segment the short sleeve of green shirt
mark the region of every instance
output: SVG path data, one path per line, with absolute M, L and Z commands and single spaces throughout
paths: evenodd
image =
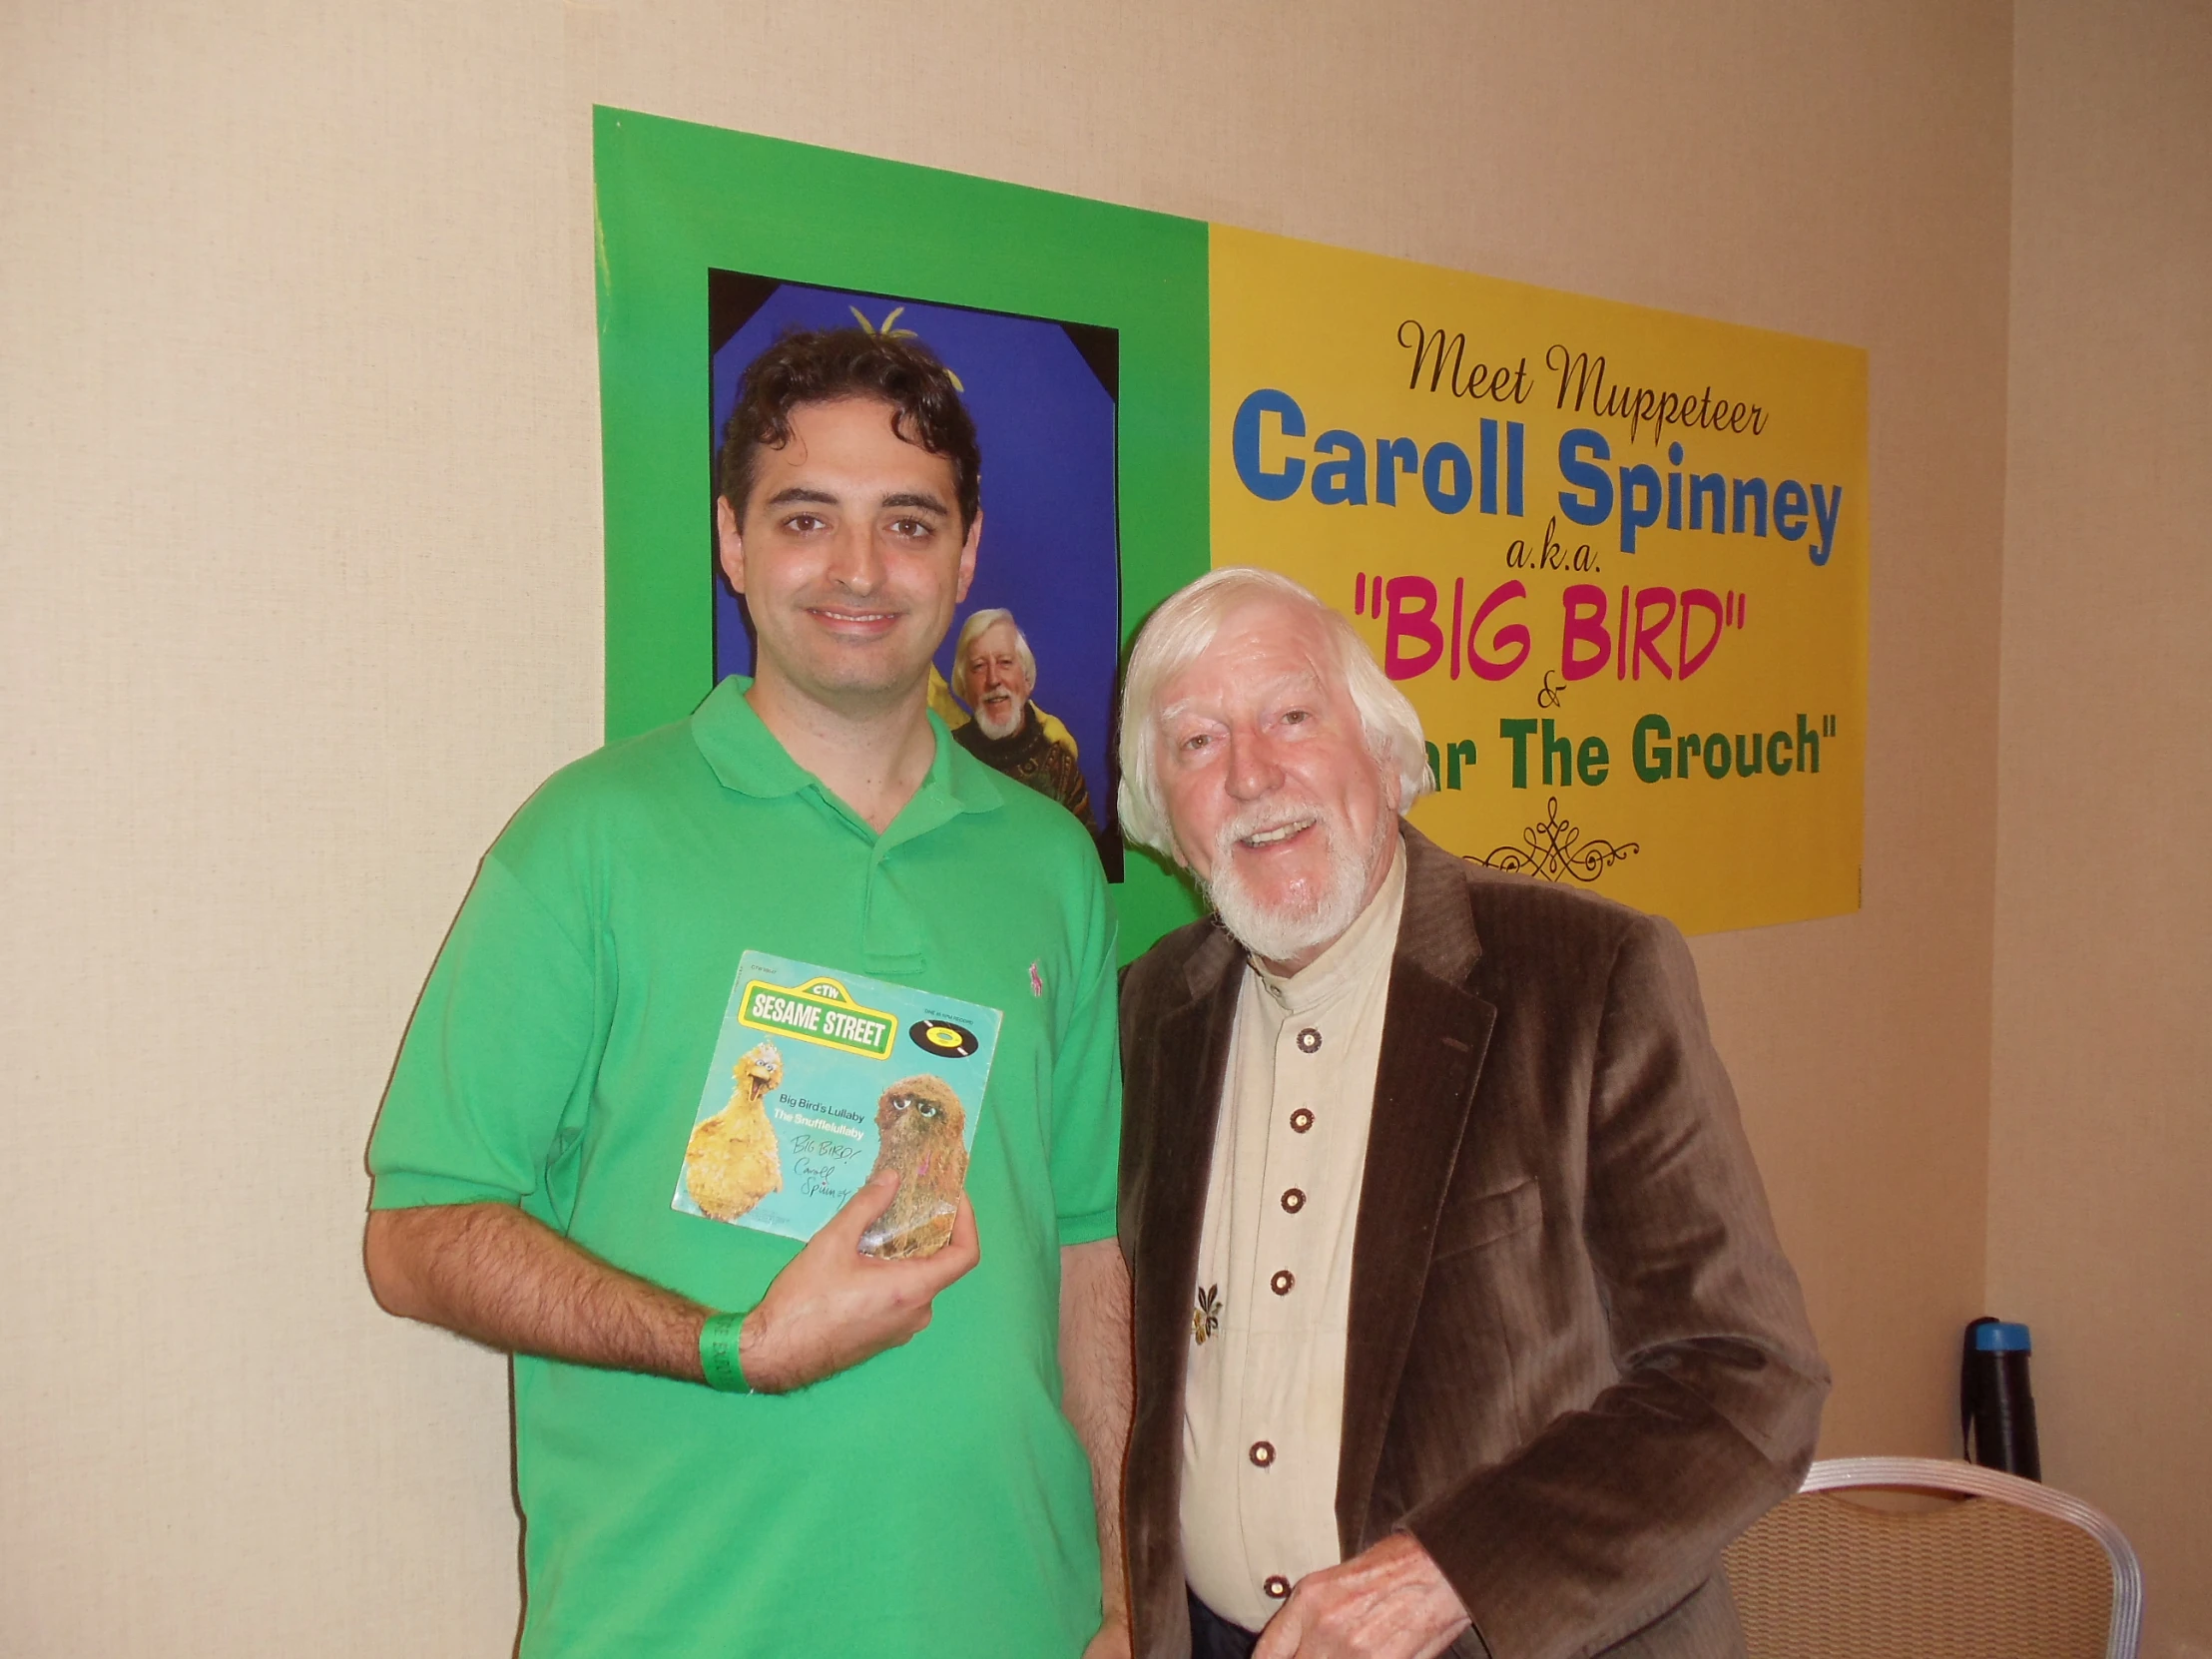
M 546 1207 L 546 1168 L 563 1140 L 564 1123 L 589 1094 L 588 1064 L 596 1044 L 594 973 L 581 947 L 495 851 L 486 856 L 422 994 L 370 1149 L 375 1209 L 496 1201 L 523 1205 L 542 1215 Z
M 1055 1118 L 1050 1164 L 1061 1243 L 1065 1247 L 1105 1240 L 1115 1235 L 1121 1097 L 1115 931 L 1107 915 L 1103 875 L 1093 874 L 1083 929 L 1082 979 L 1057 1042 L 1053 1078 Z

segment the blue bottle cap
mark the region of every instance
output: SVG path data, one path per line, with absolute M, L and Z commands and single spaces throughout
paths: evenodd
M 1992 1322 L 1979 1325 L 1974 1329 L 1974 1346 L 1977 1352 L 2003 1352 L 2032 1353 L 2029 1330 L 2025 1324 Z

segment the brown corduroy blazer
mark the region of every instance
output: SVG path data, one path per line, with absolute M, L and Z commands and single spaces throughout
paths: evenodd
M 1707 1026 L 1689 953 L 1673 926 L 1588 893 L 1467 864 L 1406 827 L 1407 884 L 1390 984 L 1356 1235 L 1337 1519 L 1347 1558 L 1399 1529 L 1410 1530 L 1456 1588 L 1476 1627 L 1453 1651 L 1509 1659 L 1612 1653 L 1683 1659 L 1742 1654 L 1743 1638 L 1719 1563 L 1723 1545 L 1796 1486 L 1811 1456 L 1828 1382 Z M 1211 918 L 1171 933 L 1126 971 L 1121 1008 L 1126 1092 L 1119 1235 L 1133 1276 L 1136 1397 L 1127 1471 L 1127 1538 L 1138 1659 L 1185 1659 L 1190 1650 L 1179 1517 L 1184 1389 L 1203 1206 L 1244 955 Z

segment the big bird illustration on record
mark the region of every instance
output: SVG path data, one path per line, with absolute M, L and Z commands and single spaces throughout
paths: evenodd
M 930 1257 L 949 1240 L 970 1157 L 963 1142 L 964 1108 L 950 1085 L 935 1075 L 919 1074 L 892 1083 L 880 1096 L 876 1118 L 880 1148 L 869 1179 L 889 1168 L 897 1169 L 901 1181 L 887 1209 L 863 1232 L 860 1247 L 864 1254 L 887 1259 Z
M 694 1127 L 685 1158 L 685 1178 L 692 1199 L 704 1214 L 719 1221 L 734 1222 L 783 1185 L 778 1139 L 765 1107 L 766 1097 L 782 1080 L 783 1064 L 779 1049 L 765 1041 L 744 1054 L 733 1068 L 736 1087 L 728 1107 Z

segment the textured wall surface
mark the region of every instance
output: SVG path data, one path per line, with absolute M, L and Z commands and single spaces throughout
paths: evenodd
M 2212 1531 L 2212 1422 L 2203 1403 L 2212 1366 L 2212 875 L 2203 846 L 2212 808 L 2212 677 L 2204 666 L 2201 620 L 2212 610 L 2212 547 L 2200 502 L 2212 485 L 2212 7 L 2135 1 L 2092 8 L 2032 0 L 2016 8 L 2007 521 L 2002 636 L 1999 826 L 1987 1276 L 1990 1311 L 2030 1323 L 2045 1475 L 2109 1509 L 2138 1545 L 2149 1585 L 2146 1654 L 2212 1656 L 2212 1583 L 2202 1569 Z
M 0 1177 L 12 1248 L 0 1260 L 0 1647 L 120 1655 L 500 1653 L 514 1629 L 515 1541 L 500 1362 L 376 1314 L 357 1271 L 362 1144 L 407 1011 L 480 851 L 535 781 L 597 740 L 600 563 L 587 111 L 598 100 L 1856 343 L 1871 349 L 1875 536 L 1866 904 L 1859 916 L 1698 941 L 1713 1017 L 1838 1377 L 1827 1449 L 1945 1451 L 1956 1325 L 1980 1309 L 1985 1248 L 2013 45 L 2007 6 L 1571 0 L 1565 4 L 1037 4 L 292 5 L 177 1 L 0 9 L 0 376 L 8 927 L 0 1022 L 16 1083 Z

